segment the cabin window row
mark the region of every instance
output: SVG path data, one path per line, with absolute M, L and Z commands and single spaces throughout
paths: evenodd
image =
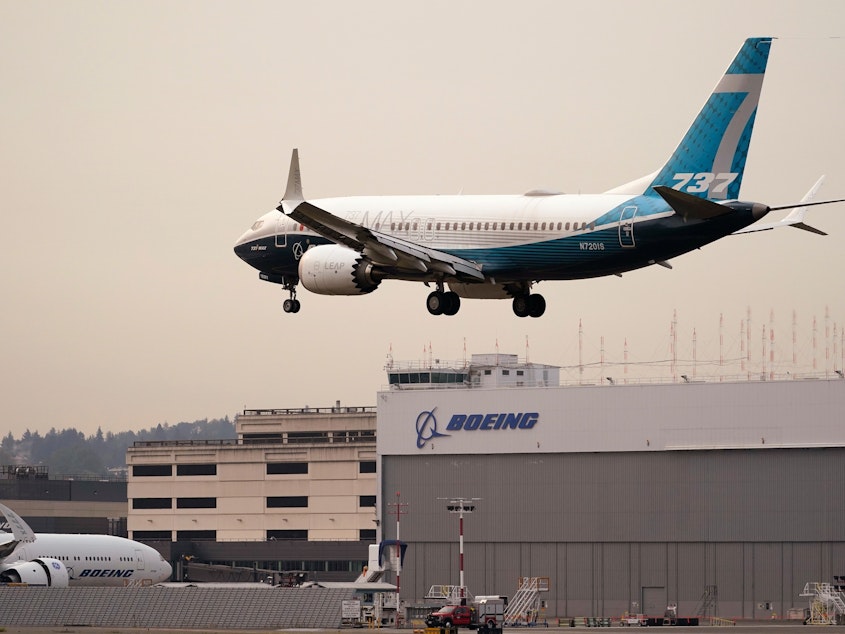
M 112 557 L 108 556 L 71 556 L 46 554 L 42 553 L 36 555 L 36 558 L 47 558 L 56 559 L 62 561 L 112 561 Z M 134 557 L 119 556 L 116 560 L 123 561 L 134 561 Z
M 501 231 L 508 230 L 561 231 L 595 229 L 595 222 L 590 223 L 584 222 L 501 222 L 463 222 L 430 222 L 424 224 L 427 231 L 435 230 L 440 231 Z M 423 223 L 415 222 L 391 222 L 390 231 L 418 231 Z M 381 226 L 377 222 L 374 228 L 378 230 Z
M 526 230 L 543 231 L 574 231 L 590 229 L 595 229 L 595 222 L 507 222 L 465 222 L 434 222 L 421 223 L 417 221 L 410 222 L 390 222 L 390 231 L 418 231 L 424 225 L 426 231 L 436 230 L 441 231 L 503 231 L 507 230 L 516 231 Z M 382 224 L 377 222 L 372 226 L 376 230 L 382 229 Z M 304 231 L 304 225 L 299 225 L 293 230 Z

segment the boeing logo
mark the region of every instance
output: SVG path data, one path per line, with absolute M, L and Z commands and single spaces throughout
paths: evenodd
M 84 569 L 79 576 L 80 578 L 85 577 L 119 577 L 128 578 L 132 576 L 134 570 L 120 570 L 98 569 Z
M 444 437 L 449 435 L 441 433 L 437 429 L 437 420 L 434 414 L 436 407 L 429 411 L 424 411 L 419 414 L 416 420 L 417 444 L 418 449 L 422 449 L 428 441 L 438 437 Z
M 532 429 L 539 421 L 539 412 L 504 412 L 482 414 L 478 413 L 468 414 L 453 414 L 446 426 L 446 430 L 451 431 L 501 430 L 525 430 Z M 451 435 L 438 432 L 435 414 L 436 407 L 431 410 L 421 412 L 416 418 L 417 445 L 418 449 L 422 449 L 431 440 L 437 437 L 447 437 Z

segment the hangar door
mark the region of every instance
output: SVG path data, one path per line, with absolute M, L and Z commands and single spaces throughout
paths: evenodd
M 667 606 L 667 597 L 665 587 L 642 587 L 642 603 L 643 613 L 649 616 L 663 616 Z

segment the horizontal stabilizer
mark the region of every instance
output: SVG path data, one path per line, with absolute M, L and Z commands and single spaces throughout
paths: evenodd
M 654 189 L 670 206 L 676 213 L 680 215 L 686 220 L 690 218 L 704 220 L 724 215 L 732 211 L 730 208 L 703 198 L 701 198 L 664 186 L 657 186 Z
M 812 202 L 825 179 L 822 175 L 798 204 L 770 207 L 768 211 L 777 211 L 790 209 L 791 211 L 786 217 L 778 221 L 763 224 L 757 223 L 737 231 L 732 235 L 770 230 L 787 226 L 824 236 L 828 234 L 804 222 L 807 207 L 843 202 L 843 199 Z

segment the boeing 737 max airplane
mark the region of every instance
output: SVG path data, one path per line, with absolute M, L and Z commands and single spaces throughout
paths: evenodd
M 6 519 L 13 533 L 0 533 L 0 582 L 60 587 L 77 586 L 117 586 L 156 583 L 169 580 L 172 572 L 171 565 L 153 548 L 144 544 L 116 536 L 81 534 L 35 534 L 22 518 L 5 505 L 0 504 L 0 511 Z
M 260 272 L 260 279 L 279 284 L 290 294 L 283 304 L 285 312 L 297 313 L 301 305 L 295 294 L 299 283 L 314 293 L 330 295 L 362 295 L 374 291 L 384 279 L 399 279 L 435 285 L 425 304 L 432 315 L 456 315 L 462 298 L 511 299 L 515 315 L 541 317 L 547 305 L 542 295 L 531 291 L 539 281 L 580 279 L 622 273 L 655 264 L 671 268 L 668 260 L 731 234 L 790 226 L 825 235 L 803 222 L 805 206 L 841 201 L 810 202 L 819 182 L 800 204 L 774 207 L 738 199 L 772 38 L 747 39 L 667 163 L 659 171 L 599 195 L 571 195 L 539 190 L 520 195 L 392 196 L 350 197 L 310 200 L 303 197 L 297 149 L 293 151 L 286 192 L 277 209 L 260 217 L 237 241 L 234 253 Z M 771 210 L 793 209 L 785 219 L 767 224 L 754 224 Z

